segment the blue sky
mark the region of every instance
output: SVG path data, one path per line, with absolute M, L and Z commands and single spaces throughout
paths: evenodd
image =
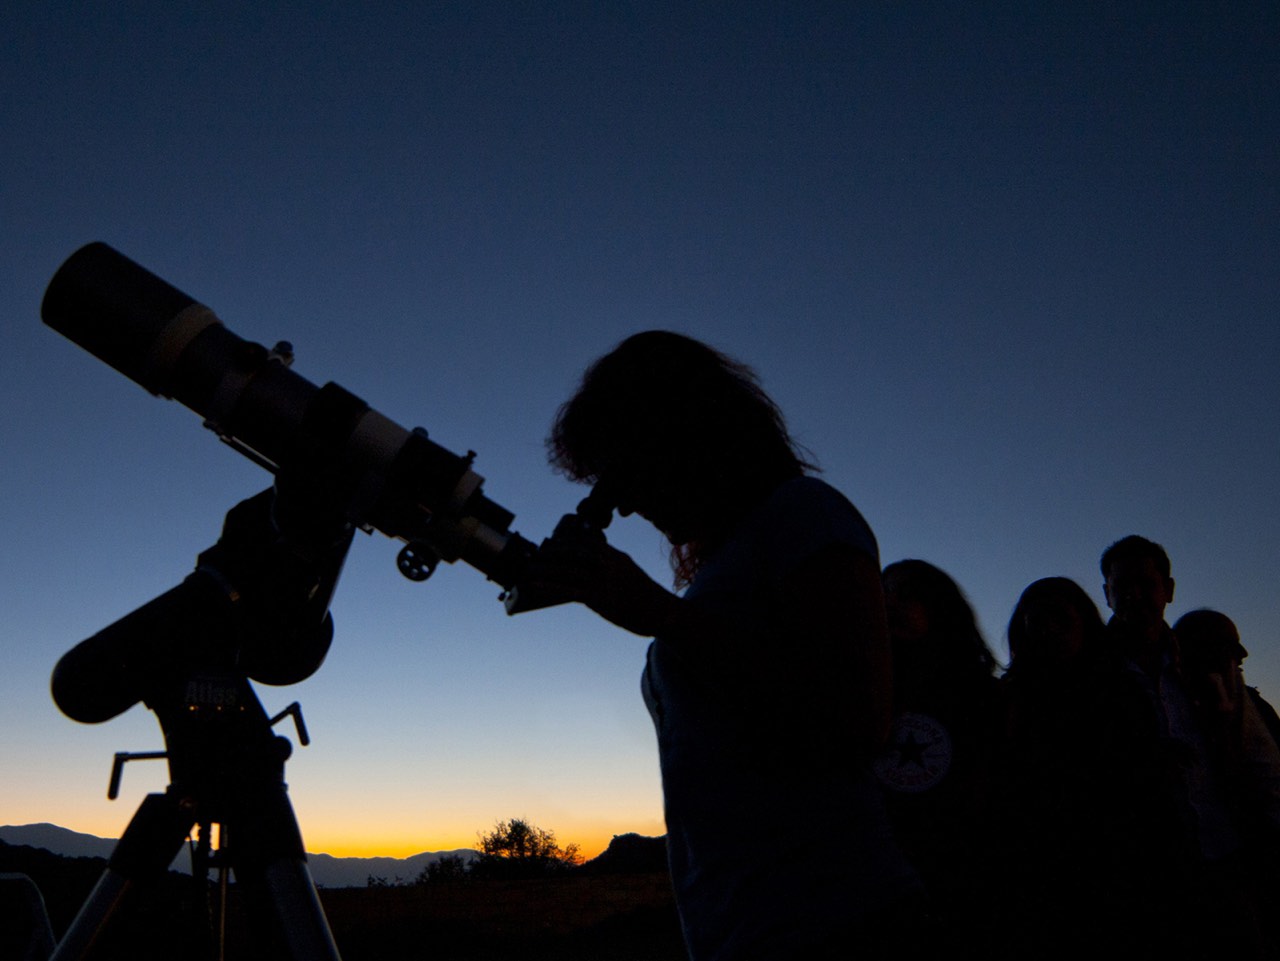
M 0 13 L 0 211 L 8 231 L 0 258 L 4 630 L 0 706 L 0 818 L 116 835 L 145 791 L 164 786 L 163 765 L 130 767 L 121 802 L 104 800 L 111 752 L 157 748 L 160 732 L 143 708 L 89 728 L 61 717 L 47 695 L 48 671 L 67 648 L 183 579 L 234 503 L 267 485 L 267 475 L 217 442 L 190 412 L 150 395 L 39 323 L 40 296 L 59 263 L 86 241 L 104 240 L 215 310 L 243 338 L 296 345 L 296 371 L 316 383 L 332 380 L 455 451 L 475 450 L 488 495 L 516 513 L 515 529 L 537 542 L 583 493 L 547 469 L 542 443 L 554 411 L 586 364 L 632 331 L 662 326 L 700 337 L 753 365 L 831 481 L 857 502 L 878 535 L 884 561 L 921 556 L 951 572 L 968 593 L 998 654 L 1013 601 L 1038 576 L 1070 575 L 1102 603 L 1096 557 L 1116 538 L 1137 531 L 1168 547 L 1178 585 L 1172 616 L 1202 605 L 1224 610 L 1241 626 L 1249 681 L 1280 698 L 1278 362 L 1280 358 L 1280 86 L 1275 5 L 1034 4 L 549 4 L 13 4 Z M 522 815 L 591 851 L 619 831 L 662 832 L 656 752 L 637 686 L 646 643 L 571 608 L 507 618 L 483 576 L 458 565 L 417 586 L 395 572 L 396 543 L 359 536 L 332 607 L 339 632 L 327 664 L 301 686 L 261 690 L 269 711 L 299 698 L 316 742 L 289 761 L 290 791 L 312 850 L 401 854 L 468 844 L 497 819 Z M 666 578 L 661 538 L 632 519 L 610 528 L 610 539 Z

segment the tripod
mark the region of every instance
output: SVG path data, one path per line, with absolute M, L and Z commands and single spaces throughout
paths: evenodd
M 304 961 L 338 961 L 339 955 L 308 869 L 301 834 L 287 795 L 283 769 L 293 745 L 271 731 L 275 723 L 292 714 L 302 743 L 308 740 L 297 704 L 269 719 L 250 683 L 250 676 L 271 683 L 294 683 L 317 670 L 333 636 L 327 606 L 352 535 L 349 524 L 308 525 L 301 537 L 280 535 L 281 506 L 270 489 L 231 510 L 218 544 L 200 556 L 196 572 L 175 588 L 77 646 L 60 660 L 53 677 L 54 697 L 66 715 L 86 722 L 106 721 L 141 699 L 156 714 L 165 738 L 165 753 L 116 754 L 109 796 L 116 797 L 124 763 L 135 759 L 167 757 L 171 780 L 166 792 L 145 797 L 116 847 L 102 875 L 52 955 L 53 961 L 89 958 L 122 903 L 137 886 L 162 878 L 194 827 L 200 829 L 192 873 L 206 882 L 210 862 L 216 859 L 223 880 L 214 927 L 218 951 L 209 957 L 222 959 L 226 937 L 227 869 L 233 870 L 244 899 L 256 956 Z M 212 825 L 219 825 L 219 851 L 210 854 Z
M 338 953 L 306 864 L 303 842 L 283 781 L 284 763 L 292 749 L 288 740 L 271 734 L 272 724 L 244 676 L 208 674 L 191 679 L 179 711 L 156 709 L 165 730 L 172 781 L 164 794 L 150 794 L 143 800 L 116 847 L 103 874 L 52 956 L 54 961 L 87 958 L 116 911 L 134 888 L 162 876 L 195 826 L 200 830 L 194 873 L 198 879 L 207 874 L 211 825 L 220 825 L 220 848 L 217 854 L 224 881 L 213 925 L 220 959 L 226 934 L 226 871 L 231 868 L 244 895 L 253 938 L 266 956 L 294 959 L 339 959 Z M 116 790 L 124 761 L 157 755 L 116 755 L 111 787 Z M 307 741 L 299 719 L 300 738 Z

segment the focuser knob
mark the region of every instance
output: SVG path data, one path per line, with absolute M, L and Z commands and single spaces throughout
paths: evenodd
M 434 572 L 440 560 L 439 556 L 427 542 L 415 540 L 405 545 L 397 555 L 397 566 L 402 575 L 412 581 L 419 582 L 427 580 Z

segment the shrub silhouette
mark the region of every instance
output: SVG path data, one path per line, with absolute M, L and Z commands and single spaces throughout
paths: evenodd
M 475 877 L 508 879 L 544 877 L 565 871 L 581 863 L 577 844 L 571 844 L 561 848 L 556 841 L 554 833 L 533 825 L 521 817 L 505 821 L 498 821 L 491 832 L 479 835 L 479 855 L 471 865 L 470 872 Z
M 460 883 L 467 880 L 470 868 L 469 859 L 457 854 L 444 855 L 428 864 L 415 879 L 417 884 Z

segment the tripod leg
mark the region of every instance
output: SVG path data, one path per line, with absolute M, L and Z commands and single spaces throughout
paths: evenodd
M 249 908 L 270 915 L 284 957 L 293 961 L 340 961 L 340 957 L 307 865 L 302 837 L 284 786 L 280 784 L 258 795 L 255 802 L 244 806 L 245 817 L 236 823 L 231 834 L 236 878 L 244 885 Z
M 105 931 L 111 919 L 135 884 L 144 879 L 161 876 L 179 852 L 194 820 L 182 811 L 179 803 L 169 795 L 151 794 L 145 798 L 115 848 L 106 868 L 52 955 L 50 961 L 69 961 L 87 958 L 99 936 Z
M 340 961 L 340 957 L 307 865 L 303 860 L 283 859 L 268 867 L 265 874 L 265 882 L 282 925 L 289 959 L 327 959 L 331 961 Z

